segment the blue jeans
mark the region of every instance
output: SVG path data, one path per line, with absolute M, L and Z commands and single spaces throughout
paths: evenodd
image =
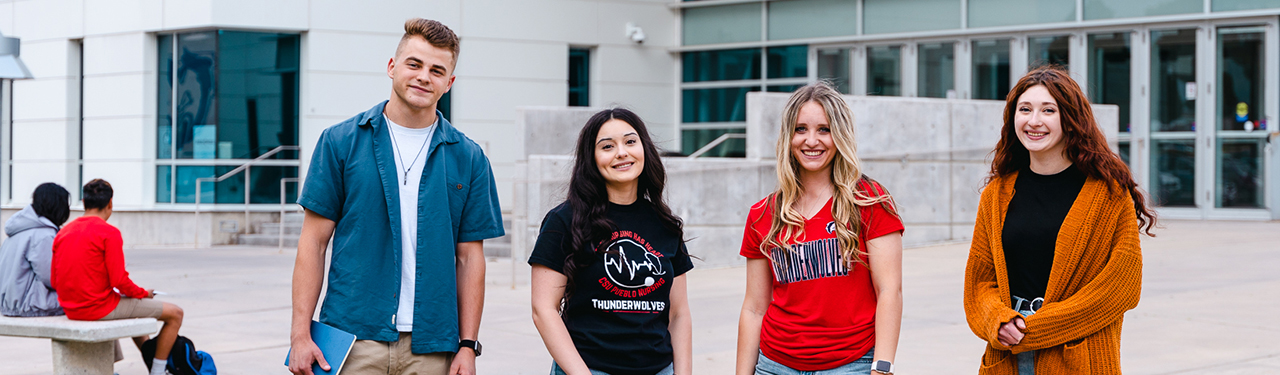
M 1019 375 L 1035 375 L 1035 351 L 1027 351 L 1016 355 L 1017 365 Z M 1036 311 L 1031 308 L 1033 300 L 1030 300 L 1016 296 L 1012 296 L 1012 303 L 1015 309 L 1022 308 L 1017 311 L 1025 317 L 1033 315 Z M 1036 299 L 1043 301 L 1042 297 Z
M 758 357 L 757 364 L 755 370 L 755 375 L 865 375 L 870 374 L 873 359 L 874 349 L 867 352 L 864 356 L 852 362 L 832 369 L 815 371 L 801 371 L 792 369 L 768 358 L 761 353 Z
M 674 375 L 674 364 L 671 364 L 654 375 Z M 550 375 L 567 375 L 558 365 L 558 364 L 553 361 L 553 365 L 551 370 Z M 599 371 L 594 369 L 590 369 L 590 373 L 593 375 L 611 375 L 605 372 Z

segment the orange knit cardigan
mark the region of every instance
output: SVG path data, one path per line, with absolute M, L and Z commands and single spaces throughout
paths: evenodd
M 998 342 L 998 327 L 1021 314 L 1012 309 L 1001 235 L 1006 211 L 1013 194 L 1017 174 L 992 179 L 982 194 L 965 275 L 964 306 L 968 324 L 975 334 L 988 342 L 979 374 L 1017 375 L 1015 353 L 1036 350 L 1036 374 L 1041 375 L 1068 374 L 1120 374 L 1120 342 L 1123 314 L 1138 304 L 1141 286 L 1141 255 L 1135 211 L 1130 194 L 1116 184 L 1089 177 L 1065 218 L 1058 235 L 1044 305 L 1033 315 L 1025 318 L 1025 337 L 1016 345 L 1009 347 Z

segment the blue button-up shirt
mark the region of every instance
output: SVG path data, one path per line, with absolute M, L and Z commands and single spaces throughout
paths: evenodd
M 388 126 L 383 116 L 385 101 L 365 112 L 326 129 L 317 142 L 298 204 L 336 223 L 326 294 L 321 306 L 320 321 L 354 334 L 361 340 L 396 341 L 399 335 L 393 318 L 397 311 L 401 278 L 401 242 L 398 180 Z M 418 231 L 412 345 L 413 353 L 457 352 L 459 337 L 457 285 L 455 262 L 456 244 L 498 237 L 504 234 L 494 178 L 488 159 L 476 143 L 457 130 L 438 111 L 439 125 L 433 134 L 419 187 L 417 218 Z

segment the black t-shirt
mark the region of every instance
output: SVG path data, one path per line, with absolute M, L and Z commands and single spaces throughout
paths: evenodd
M 673 362 L 671 338 L 668 330 L 670 291 L 674 278 L 694 268 L 680 237 L 663 226 L 657 213 L 648 201 L 641 199 L 630 205 L 608 204 L 606 215 L 616 227 L 608 239 L 596 245 L 595 257 L 590 264 L 577 264 L 574 288 L 563 312 L 566 327 L 579 353 L 589 368 L 617 375 L 653 375 Z M 565 259 L 570 254 L 572 213 L 568 203 L 563 203 L 547 213 L 529 261 L 563 273 Z
M 1061 226 L 1085 183 L 1086 175 L 1073 165 L 1061 172 L 1051 175 L 1038 175 L 1026 167 L 1020 171 L 1014 186 L 1015 191 L 1007 209 L 1002 234 L 1002 241 L 1011 295 L 1029 299 L 1044 297 L 1052 266 L 1057 239 Z

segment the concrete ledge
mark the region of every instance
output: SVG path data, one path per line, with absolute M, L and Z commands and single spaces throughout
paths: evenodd
M 0 316 L 0 335 L 39 338 L 47 338 L 55 340 L 83 342 L 103 342 L 128 337 L 144 336 L 156 333 L 157 329 L 157 320 L 153 318 L 144 318 L 103 321 L 72 321 L 63 316 L 39 317 L 10 317 Z

